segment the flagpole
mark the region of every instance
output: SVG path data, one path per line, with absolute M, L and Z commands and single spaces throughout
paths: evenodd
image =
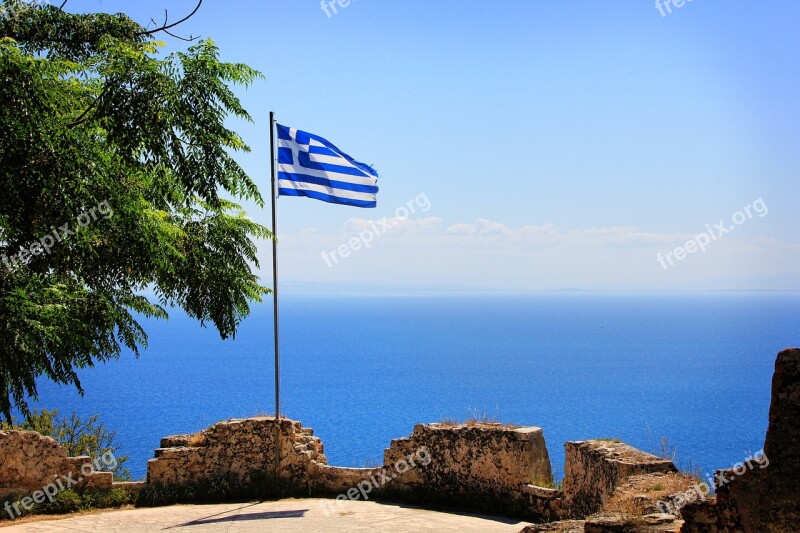
M 279 339 L 279 315 L 278 282 L 277 237 L 276 208 L 277 190 L 275 144 L 275 113 L 270 111 L 270 143 L 271 165 L 271 191 L 272 213 L 272 229 L 273 289 L 273 310 L 274 344 L 275 402 L 276 437 L 275 442 L 275 468 L 276 482 L 279 482 L 280 446 L 280 421 L 281 417 L 280 404 L 280 362 Z

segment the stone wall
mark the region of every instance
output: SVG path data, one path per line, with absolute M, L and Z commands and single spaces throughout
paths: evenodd
M 601 509 L 618 488 L 636 477 L 677 471 L 672 463 L 617 441 L 597 440 L 566 443 L 564 491 L 553 489 L 549 458 L 541 428 L 516 428 L 494 424 L 441 425 L 417 425 L 409 437 L 394 440 L 384 454 L 384 465 L 374 468 L 345 468 L 328 465 L 321 441 L 298 422 L 263 417 L 222 422 L 196 434 L 165 437 L 148 464 L 147 487 L 187 487 L 193 489 L 220 479 L 243 491 L 268 484 L 276 495 L 311 496 L 331 495 L 341 499 L 391 499 L 421 503 L 443 503 L 499 514 L 515 515 L 541 522 L 584 517 Z M 768 466 L 724 475 L 731 481 L 717 488 L 717 497 L 683 507 L 683 533 L 800 532 L 800 406 L 800 349 L 789 349 L 778 354 L 773 381 L 769 425 L 764 451 Z M 90 457 L 71 457 L 52 439 L 32 432 L 0 431 L 0 495 L 38 491 L 58 479 L 76 479 L 77 486 L 112 487 L 112 474 L 93 471 Z M 580 523 L 597 531 L 617 531 L 621 518 L 605 514 Z M 671 527 L 668 516 L 651 514 L 647 528 L 630 531 L 653 531 Z M 276 450 L 280 458 L 279 479 L 274 478 Z M 133 483 L 122 487 L 138 491 L 142 484 Z M 579 522 L 568 521 L 564 526 L 571 528 Z
M 155 458 L 148 461 L 147 470 L 147 481 L 149 485 L 182 486 L 201 484 L 220 478 L 242 488 L 247 488 L 263 482 L 274 470 L 277 441 L 281 460 L 281 478 L 292 483 L 298 488 L 309 488 L 309 473 L 313 464 L 323 466 L 327 464 L 322 445 L 311 429 L 303 428 L 299 422 L 283 419 L 277 423 L 273 417 L 257 417 L 248 419 L 221 422 L 197 434 L 169 436 L 162 439 L 160 448 L 155 451 Z
M 378 469 L 345 468 L 329 466 L 323 451 L 323 445 L 310 428 L 303 428 L 300 422 L 283 419 L 276 423 L 274 416 L 220 422 L 197 434 L 169 436 L 164 438 L 147 466 L 147 484 L 154 486 L 185 486 L 210 484 L 216 480 L 224 480 L 241 493 L 255 488 L 262 492 L 277 492 L 280 485 L 280 495 L 336 494 L 345 492 L 363 479 L 371 477 Z M 276 450 L 280 454 L 280 483 L 274 483 Z
M 307 428 L 292 420 L 261 417 L 221 422 L 197 434 L 166 436 L 148 464 L 147 487 L 185 487 L 183 494 L 200 495 L 206 487 L 225 486 L 229 494 L 287 496 L 332 496 L 341 499 L 388 499 L 423 504 L 446 504 L 498 514 L 518 516 L 538 521 L 551 521 L 582 513 L 575 503 L 601 502 L 625 476 L 674 469 L 673 465 L 620 443 L 594 441 L 567 444 L 567 494 L 552 487 L 551 465 L 542 430 L 536 427 L 516 428 L 497 424 L 417 425 L 409 437 L 393 440 L 384 454 L 384 465 L 374 468 L 345 468 L 328 465 L 322 442 Z M 59 476 L 69 476 L 89 485 L 112 488 L 111 473 L 80 472 L 81 465 L 92 463 L 88 457 L 70 458 L 54 440 L 31 432 L 0 432 L 0 489 L 17 492 L 40 490 Z M 280 455 L 279 479 L 274 476 L 276 450 Z
M 553 481 L 549 456 L 542 429 L 535 427 L 514 428 L 500 425 L 466 425 L 418 424 L 409 437 L 393 440 L 390 447 L 385 453 L 385 464 L 390 464 L 425 448 L 430 456 L 430 463 L 421 473 L 421 478 L 437 485 L 462 485 L 466 482 L 474 483 L 476 489 L 490 491 L 503 491 L 518 488 L 523 485 L 532 484 L 551 486 Z
M 768 462 L 765 468 L 750 468 L 740 475 L 729 469 L 722 474 L 731 481 L 717 488 L 717 497 L 708 501 L 689 504 L 682 511 L 685 522 L 682 531 L 686 533 L 706 532 L 711 533 L 755 532 L 794 533 L 800 530 L 800 404 L 800 349 L 788 349 L 778 354 L 772 384 L 772 393 L 768 428 L 764 449 L 764 456 Z
M 618 441 L 600 440 L 577 442 L 566 442 L 565 447 L 565 470 L 564 489 L 567 507 L 571 510 L 574 516 L 585 516 L 598 511 L 612 495 L 617 487 L 628 478 L 635 475 L 676 472 L 676 468 L 672 462 L 644 452 Z
M 279 496 L 335 496 L 341 499 L 389 499 L 421 504 L 445 504 L 487 512 L 517 516 L 539 521 L 549 521 L 582 514 L 582 509 L 598 506 L 627 475 L 674 471 L 674 465 L 621 443 L 594 441 L 568 444 L 567 473 L 575 478 L 565 482 L 570 500 L 565 499 L 565 493 L 552 487 L 551 465 L 542 430 L 536 427 L 516 428 L 493 424 L 449 425 L 417 425 L 409 437 L 394 440 L 385 452 L 383 465 L 375 468 L 342 468 L 328 465 L 320 440 L 298 422 L 264 417 L 223 422 L 197 434 L 166 437 L 148 465 L 148 485 L 205 485 L 217 478 L 223 478 L 247 490 L 266 477 L 274 479 L 275 438 L 279 439 L 281 457 Z M 572 509 L 577 503 L 584 507 Z
M 272 416 L 222 422 L 197 434 L 165 437 L 148 464 L 148 485 L 175 486 L 205 485 L 220 477 L 246 490 L 265 478 L 274 477 L 276 437 L 280 444 L 280 494 L 298 496 L 318 495 L 345 496 L 352 499 L 367 498 L 399 499 L 407 501 L 449 503 L 473 507 L 481 505 L 492 511 L 552 517 L 560 508 L 561 492 L 533 484 L 552 484 L 551 468 L 542 430 L 538 428 L 509 428 L 498 425 L 466 426 L 418 425 L 409 437 L 393 441 L 385 453 L 383 466 L 375 468 L 342 468 L 328 465 L 320 440 L 298 422 L 283 419 L 278 425 Z
M 83 487 L 112 488 L 113 475 L 108 472 L 95 472 L 91 457 L 67 457 L 67 451 L 53 439 L 31 431 L 0 431 L 0 499 L 10 494 L 23 495 L 37 491 L 57 481 L 63 486 L 72 481 L 76 482 L 73 487 Z
M 409 437 L 392 441 L 390 448 L 385 453 L 384 467 L 391 468 L 399 461 L 425 450 L 428 464 L 410 470 L 399 476 L 389 488 L 393 496 L 421 503 L 440 503 L 458 505 L 480 510 L 524 516 L 534 519 L 553 519 L 561 514 L 563 494 L 552 488 L 552 477 L 550 461 L 542 430 L 536 427 L 516 428 L 491 424 L 469 425 L 453 425 L 432 424 L 416 426 Z

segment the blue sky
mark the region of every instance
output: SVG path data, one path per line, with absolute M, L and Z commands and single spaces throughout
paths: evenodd
M 800 290 L 800 240 L 796 216 L 800 197 L 800 69 L 800 4 L 791 0 L 764 2 L 692 0 L 663 17 L 653 2 L 355 0 L 328 17 L 317 0 L 206 0 L 200 12 L 179 31 L 214 38 L 227 61 L 244 62 L 264 73 L 267 79 L 239 93 L 256 124 L 234 124 L 254 150 L 238 158 L 268 195 L 268 112 L 274 109 L 280 123 L 320 134 L 381 173 L 378 209 L 367 210 L 331 205 L 308 199 L 281 198 L 278 205 L 282 279 L 291 291 L 382 290 L 533 291 L 572 288 L 591 290 Z M 70 0 L 72 10 L 124 11 L 141 22 L 162 18 L 166 7 L 174 19 L 192 10 L 193 0 Z M 732 231 L 711 240 L 704 251 L 676 252 L 723 219 Z M 398 215 L 398 208 L 424 196 L 426 208 L 391 222 L 391 229 L 377 234 L 375 220 Z M 759 200 L 768 208 L 734 225 L 735 214 Z M 347 256 L 329 266 L 321 255 L 344 246 Z M 269 212 L 247 204 L 250 216 L 268 225 Z M 264 273 L 269 274 L 270 249 L 263 245 Z M 365 231 L 374 233 L 367 249 Z M 671 253 L 671 263 L 656 258 Z

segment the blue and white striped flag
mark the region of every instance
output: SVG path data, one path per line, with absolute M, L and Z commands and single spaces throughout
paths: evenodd
M 368 208 L 376 207 L 377 183 L 378 173 L 368 165 L 356 161 L 324 138 L 299 130 L 276 124 L 278 143 L 278 196 L 304 196 L 332 203 Z

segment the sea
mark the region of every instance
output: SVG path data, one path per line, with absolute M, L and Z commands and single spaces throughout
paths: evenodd
M 524 295 L 333 296 L 288 295 L 281 298 L 281 411 L 312 429 L 322 439 L 330 465 L 359 467 L 379 465 L 390 440 L 410 435 L 416 423 L 476 419 L 543 428 L 555 479 L 564 476 L 564 442 L 596 438 L 618 439 L 649 452 L 674 456 L 677 466 L 701 474 L 733 466 L 764 446 L 775 357 L 781 349 L 800 345 L 800 293 L 724 293 L 620 294 L 567 292 Z M 167 320 L 143 320 L 150 344 L 138 358 L 126 351 L 120 359 L 79 372 L 85 394 L 82 398 L 73 388 L 40 381 L 37 406 L 86 417 L 95 414 L 116 433 L 119 455 L 125 455 L 134 480 L 146 477 L 146 463 L 165 435 L 195 432 L 222 420 L 274 413 L 274 369 L 271 303 L 256 305 L 233 340 L 222 341 L 212 327 L 205 327 L 176 309 Z

